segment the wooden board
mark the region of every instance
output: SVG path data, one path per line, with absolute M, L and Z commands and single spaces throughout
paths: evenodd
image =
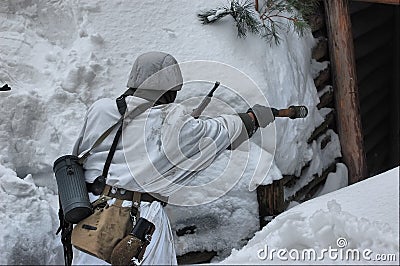
M 349 183 L 352 184 L 361 180 L 367 177 L 366 159 L 363 147 L 363 138 L 358 93 L 357 81 L 353 43 L 350 18 L 349 13 L 348 0 L 324 0 L 325 10 L 326 14 L 329 44 L 335 95 L 335 102 L 338 122 L 337 124 L 343 156 L 343 159 L 349 170 Z
M 399 0 L 353 0 L 351 1 L 364 2 L 376 3 L 387 4 L 400 5 Z

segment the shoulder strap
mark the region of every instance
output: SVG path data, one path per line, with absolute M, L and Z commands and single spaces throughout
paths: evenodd
M 119 141 L 119 139 L 122 133 L 122 124 L 121 124 L 114 138 L 111 148 L 109 152 L 103 169 L 102 176 L 105 178 L 107 178 L 108 173 L 111 162 L 116 150 L 117 145 Z
M 103 133 L 95 142 L 89 150 L 85 152 L 82 156 L 80 156 L 78 163 L 83 164 L 83 163 L 91 153 L 93 149 L 94 149 L 101 144 L 110 133 L 120 124 L 122 124 L 123 118 L 122 116 L 119 120 L 104 132 Z
M 122 126 L 122 123 L 124 119 L 123 115 L 118 121 L 109 128 L 101 135 L 99 137 L 88 151 L 86 151 L 83 155 L 79 157 L 79 163 L 82 164 L 96 147 L 100 145 L 105 139 L 118 125 Z M 130 112 L 128 113 L 129 117 L 133 119 L 134 118 L 142 113 L 152 106 L 151 102 L 147 102 L 139 105 Z
M 102 176 L 106 179 L 108 174 L 109 168 L 111 164 L 112 159 L 115 153 L 117 145 L 122 134 L 123 125 L 122 122 L 115 136 L 112 144 L 110 149 L 103 169 Z M 144 112 L 145 111 L 150 107 L 151 107 L 151 103 L 145 103 L 138 106 L 128 114 L 129 118 L 133 119 Z M 121 118 L 123 121 L 124 116 Z

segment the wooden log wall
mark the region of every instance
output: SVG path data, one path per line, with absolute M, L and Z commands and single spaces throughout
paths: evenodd
M 400 14 L 398 6 L 395 19 L 386 11 L 381 10 L 389 7 L 374 8 L 369 10 L 371 16 L 364 16 L 364 20 L 355 21 L 356 30 L 352 33 L 349 9 L 352 14 L 356 13 L 369 6 L 373 7 L 372 2 L 394 5 L 399 5 L 399 0 L 356 0 L 350 1 L 350 10 L 348 0 L 321 0 L 321 8 L 315 11 L 309 22 L 314 36 L 318 42 L 312 53 L 313 59 L 320 61 L 331 61 L 330 67 L 322 71 L 314 81 L 320 98 L 318 109 L 326 107 L 336 109 L 326 115 L 324 122 L 316 128 L 309 138 L 308 144 L 318 139 L 322 150 L 331 141 L 330 136 L 325 134 L 329 128 L 339 132 L 342 145 L 342 152 L 346 158 L 337 158 L 325 169 L 321 175 L 315 175 L 311 182 L 298 190 L 284 202 L 277 202 L 276 198 L 282 200 L 285 188 L 293 187 L 300 179 L 309 166 L 311 161 L 303 167 L 300 176 L 288 175 L 279 181 L 267 186 L 261 186 L 257 189 L 260 206 L 260 226 L 262 227 L 287 207 L 288 203 L 292 200 L 300 202 L 310 199 L 325 181 L 329 173 L 336 171 L 336 163 L 344 161 L 348 167 L 350 183 L 358 182 L 368 176 L 367 165 L 371 166 L 372 171 L 388 162 L 388 156 L 371 156 L 371 153 L 384 155 L 389 153 L 394 156 L 390 160 L 392 167 L 399 165 L 399 83 L 399 51 L 392 48 L 387 47 L 378 54 L 373 54 L 377 47 L 383 47 L 390 40 L 399 35 L 400 29 Z M 388 73 L 394 73 L 392 80 L 394 88 L 390 93 L 375 89 L 387 87 L 387 79 Z M 388 131 L 382 127 L 382 117 L 388 117 L 390 113 L 392 128 L 389 135 Z M 392 138 L 391 147 L 385 146 L 382 141 L 387 140 L 389 136 Z M 362 91 L 359 96 L 357 84 L 359 78 Z M 399 47 L 398 36 L 391 45 Z M 387 65 L 388 58 L 392 58 L 393 64 Z M 356 69 L 356 58 L 358 64 L 363 66 Z M 373 137 L 364 142 L 370 133 Z M 357 49 L 353 49 L 353 38 Z M 384 103 L 377 109 L 377 103 Z M 355 4 L 362 1 L 371 3 Z M 360 111 L 359 104 L 361 100 L 362 107 Z M 363 123 L 361 128 L 361 119 Z M 366 152 L 368 157 L 366 161 Z
M 354 0 L 352 1 L 359 2 L 365 2 L 378 3 L 385 4 L 398 5 L 400 4 L 399 0 Z
M 291 201 L 303 202 L 313 197 L 320 187 L 324 184 L 329 173 L 335 172 L 337 163 L 342 161 L 341 158 L 336 158 L 323 170 L 321 175 L 314 174 L 312 181 L 302 187 L 293 195 L 289 197 L 285 198 L 285 188 L 292 188 L 306 173 L 312 162 L 308 162 L 303 168 L 299 176 L 291 175 L 286 175 L 280 180 L 276 181 L 272 184 L 265 186 L 258 186 L 257 191 L 259 204 L 260 226 L 262 228 L 275 217 L 284 211 Z M 331 76 L 331 68 L 329 65 L 326 69 L 322 70 L 314 80 L 315 87 L 320 98 L 320 102 L 317 106 L 318 109 L 327 108 L 332 108 L 332 111 L 327 114 L 323 122 L 318 126 L 314 130 L 308 139 L 308 144 L 312 144 L 316 139 L 320 145 L 319 149 L 323 150 L 331 140 L 331 136 L 327 132 L 328 128 L 336 131 L 336 113 L 334 109 L 334 92 Z M 309 19 L 309 21 L 313 35 L 317 39 L 317 43 L 312 52 L 312 58 L 319 62 L 329 61 L 330 57 L 329 54 L 328 35 L 325 22 L 325 12 L 323 2 Z

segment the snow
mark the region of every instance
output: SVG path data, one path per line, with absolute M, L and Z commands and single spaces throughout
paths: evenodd
M 174 231 L 199 221 L 196 233 L 175 238 L 178 253 L 216 249 L 220 260 L 229 255 L 231 248 L 240 249 L 258 229 L 258 212 L 255 189 L 257 184 L 268 184 L 287 174 L 300 175 L 302 167 L 312 159 L 312 164 L 300 184 L 306 184 L 313 175 L 322 171 L 333 158 L 340 157 L 340 148 L 337 135 L 332 131 L 326 133 L 333 139 L 324 150 L 319 150 L 322 138 L 307 145 L 307 139 L 331 109 L 316 109 L 319 100 L 313 80 L 316 74 L 327 66 L 327 62 L 319 63 L 311 60 L 311 47 L 317 42 L 308 31 L 302 39 L 292 32 L 282 32 L 280 46 L 270 45 L 257 36 L 250 35 L 245 39 L 238 39 L 233 19 L 229 16 L 212 26 L 203 26 L 195 15 L 202 10 L 218 6 L 220 1 L 155 1 L 80 1 L 76 0 L 36 1 L 14 0 L 0 2 L 0 86 L 7 82 L 13 90 L 0 93 L 0 141 L 1 205 L 4 210 L 1 214 L 0 246 L 3 253 L 0 264 L 32 262 L 36 264 L 50 264 L 63 263 L 59 239 L 54 236 L 57 225 L 57 189 L 51 166 L 59 156 L 70 153 L 88 107 L 95 101 L 104 97 L 116 98 L 124 91 L 132 63 L 137 56 L 145 52 L 155 50 L 171 53 L 180 63 L 198 60 L 229 66 L 246 78 L 243 84 L 233 82 L 232 75 L 224 75 L 212 68 L 207 70 L 220 75 L 221 84 L 205 114 L 217 114 L 220 109 L 219 102 L 228 103 L 236 112 L 245 112 L 250 105 L 261 102 L 264 95 L 272 107 L 285 108 L 291 105 L 306 105 L 310 111 L 307 119 L 277 119 L 275 123 L 257 133 L 250 146 L 260 160 L 249 160 L 249 167 L 260 164 L 256 176 L 248 170 L 226 196 L 205 205 L 191 208 L 172 206 L 167 208 Z M 178 95 L 178 101 L 182 102 L 194 97 L 205 96 L 217 78 L 188 83 Z M 211 178 L 225 168 L 227 151 L 199 176 Z M 347 172 L 339 165 L 337 174 L 322 193 L 344 184 L 335 181 L 347 179 Z M 242 163 L 249 153 L 240 149 L 233 153 L 232 159 Z M 38 253 L 27 258 L 15 255 L 28 250 Z M 203 197 L 205 193 L 188 195 L 195 201 Z M 233 165 L 226 173 L 235 173 L 237 169 Z M 253 90 L 254 83 L 263 96 Z M 201 99 L 195 98 L 193 104 L 198 104 Z M 245 101 L 237 95 L 245 95 Z M 287 191 L 287 197 L 294 191 Z
M 288 264 L 292 263 L 313 264 L 374 264 L 381 263 L 385 265 L 390 264 L 399 265 L 399 166 L 387 172 L 298 205 L 278 216 L 260 231 L 240 250 L 234 250 L 231 255 L 220 264 Z M 322 250 L 330 247 L 337 250 L 337 256 L 325 254 L 322 259 L 310 260 L 301 260 L 291 259 L 290 253 L 295 258 L 301 251 L 313 248 L 319 256 Z M 341 254 L 346 254 L 346 250 L 357 250 L 361 251 L 368 250 L 372 252 L 366 252 L 366 257 L 360 256 L 360 260 L 350 258 L 341 260 Z M 282 256 L 285 260 L 280 260 L 277 254 L 266 256 L 264 250 L 273 250 L 286 249 L 287 253 Z M 378 254 L 386 255 L 393 254 L 397 257 L 395 261 L 376 261 Z M 342 250 L 339 244 L 348 242 Z M 344 171 L 343 167 L 339 167 L 339 171 Z
M 325 134 L 318 138 L 318 140 L 313 142 L 311 146 L 312 150 L 311 164 L 305 171 L 303 174 L 303 178 L 298 181 L 295 185 L 289 188 L 285 188 L 285 198 L 289 198 L 295 194 L 300 188 L 304 186 L 308 183 L 314 178 L 313 174 L 317 174 L 320 176 L 322 173 L 322 169 L 328 168 L 330 163 L 334 162 L 337 157 L 338 159 L 341 155 L 339 139 L 337 134 L 335 134 L 333 130 L 328 130 Z M 322 140 L 328 136 L 331 140 L 324 149 L 320 149 Z M 339 176 L 338 181 L 343 179 L 347 179 L 347 171 L 343 170 L 337 175 Z M 336 164 L 340 167 L 345 166 L 342 164 Z
M 329 174 L 325 183 L 321 190 L 315 195 L 320 196 L 332 192 L 344 187 L 348 186 L 348 179 L 347 181 L 348 172 L 347 168 L 343 163 L 339 163 L 335 166 L 337 167 L 336 172 L 332 173 Z
M 23 179 L 16 176 L 15 172 L 0 165 L 0 210 L 1 214 L 0 233 L 0 249 L 2 252 L 0 259 L 0 265 L 11 264 L 22 264 L 43 265 L 61 263 L 63 259 L 63 252 L 59 237 L 55 235 L 58 227 L 57 206 L 57 196 L 47 188 L 43 187 L 38 187 L 33 183 L 32 176 L 29 175 Z

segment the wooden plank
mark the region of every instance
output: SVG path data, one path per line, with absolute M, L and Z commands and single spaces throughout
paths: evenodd
M 331 135 L 326 135 L 322 140 L 320 146 L 321 150 L 323 150 L 331 141 Z
M 309 168 L 311 164 L 311 160 L 307 162 L 306 163 L 302 168 L 300 172 L 300 176 L 290 175 L 285 175 L 283 179 L 281 179 L 282 185 L 286 187 L 292 187 L 298 181 L 305 171 Z
M 260 228 L 262 228 L 273 218 L 283 212 L 286 208 L 284 197 L 283 180 L 278 180 L 268 185 L 261 185 L 257 187 L 257 197 L 259 209 Z
M 284 187 L 289 181 L 290 183 L 290 180 L 294 177 L 296 176 L 293 175 L 283 175 L 283 178 L 281 180 L 283 181 L 281 181 Z
M 314 79 L 315 88 L 316 87 L 318 91 L 319 90 L 323 89 L 329 82 L 331 78 L 331 73 L 329 65 L 328 67 L 323 70 L 319 73 L 318 77 Z
M 274 203 L 273 205 L 274 200 L 273 195 L 274 195 L 273 190 L 273 184 L 269 184 L 271 185 L 261 185 L 257 187 L 257 196 L 259 211 L 260 229 L 264 227 L 269 221 L 268 222 L 268 217 L 270 217 L 274 216 Z
M 332 163 L 324 170 L 320 176 L 316 175 L 314 175 L 314 179 L 311 181 L 306 185 L 300 189 L 292 196 L 288 199 L 288 202 L 292 201 L 303 202 L 303 198 L 317 185 L 326 180 L 327 176 L 331 173 L 336 171 L 336 165 L 339 160 L 340 159 L 337 159 Z
M 217 255 L 217 252 L 213 251 L 204 251 L 200 252 L 190 252 L 181 256 L 179 256 L 177 257 L 177 261 L 179 265 L 197 264 L 202 263 L 209 263 L 213 257 Z
M 178 237 L 189 234 L 194 234 L 196 232 L 197 228 L 197 226 L 195 225 L 189 225 L 191 226 L 187 226 L 183 228 L 176 230 L 176 233 Z
M 318 41 L 315 47 L 313 47 L 312 54 L 312 58 L 318 61 L 324 58 L 328 57 L 328 42 L 326 38 L 324 37 L 320 37 L 319 36 Z
M 284 189 L 281 180 L 278 180 L 274 182 L 274 187 L 273 185 L 274 191 L 274 214 L 276 215 L 282 213 L 285 209 L 284 201 L 285 203 L 284 196 Z
M 362 2 L 377 3 L 384 4 L 399 5 L 399 0 L 351 0 L 357 2 Z
M 329 106 L 332 105 L 334 98 L 333 91 L 329 90 L 320 97 L 320 101 L 317 106 L 318 109 L 324 108 Z
M 367 171 L 366 158 L 363 147 L 363 136 L 362 132 L 356 73 L 354 51 L 350 18 L 348 10 L 348 0 L 340 0 L 334 1 L 328 0 L 324 0 L 327 23 L 328 34 L 334 85 L 336 109 L 338 122 L 337 124 L 344 162 L 347 166 L 349 170 L 349 183 L 352 184 L 357 182 L 366 178 L 368 173 Z
M 325 119 L 322 124 L 317 127 L 312 133 L 307 142 L 309 144 L 310 144 L 315 140 L 322 135 L 327 131 L 329 127 L 333 125 L 335 119 L 334 118 L 334 113 L 332 110 L 330 113 L 326 115 Z
M 352 15 L 371 6 L 373 3 L 356 2 L 352 1 L 351 0 L 349 7 L 349 13 Z
M 318 8 L 315 12 L 307 18 L 307 21 L 310 27 L 312 32 L 315 32 L 324 28 L 325 26 L 325 16 L 324 12 L 322 8 Z

